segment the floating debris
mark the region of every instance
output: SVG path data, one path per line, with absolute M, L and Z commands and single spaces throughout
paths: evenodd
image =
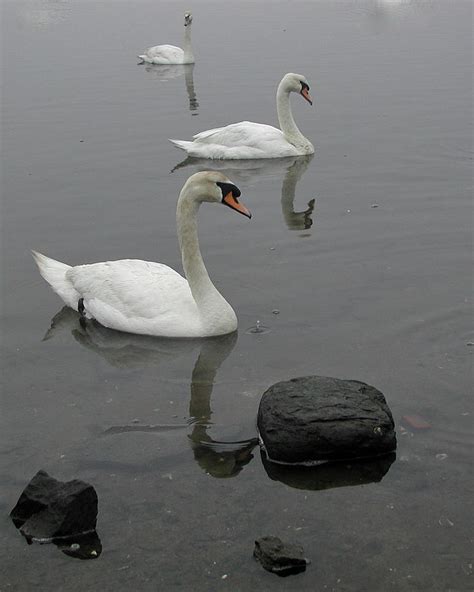
M 278 309 L 273 309 L 272 312 L 272 314 L 276 315 L 280 314 L 280 310 Z
M 450 527 L 454 526 L 454 523 L 448 518 L 444 516 L 443 516 L 441 517 L 440 517 L 439 521 L 438 521 L 441 526 L 448 526 Z
M 379 206 L 379 204 L 375 203 L 374 202 L 371 206 L 371 208 L 378 208 Z

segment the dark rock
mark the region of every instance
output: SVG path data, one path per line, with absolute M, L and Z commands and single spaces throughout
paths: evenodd
M 259 538 L 255 541 L 254 556 L 262 565 L 265 569 L 281 576 L 285 576 L 298 573 L 304 571 L 309 562 L 304 556 L 303 548 L 299 545 L 286 543 L 277 537 L 271 536 L 267 536 Z
M 96 526 L 98 503 L 97 494 L 91 485 L 79 480 L 74 480 L 67 482 L 61 482 L 51 477 L 41 469 L 33 478 L 24 490 L 10 515 L 15 525 L 27 539 L 36 539 L 44 542 L 57 538 L 69 537 L 94 530 Z
M 396 439 L 393 418 L 382 393 L 375 388 L 362 382 L 319 376 L 308 376 L 274 384 L 263 394 L 258 413 L 258 427 L 268 458 L 275 462 L 307 464 L 324 461 L 374 457 L 392 452 L 396 449 Z

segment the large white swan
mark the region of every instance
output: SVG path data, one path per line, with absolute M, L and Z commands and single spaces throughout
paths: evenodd
M 288 73 L 282 79 L 278 87 L 276 96 L 278 117 L 280 129 L 264 124 L 260 124 L 246 121 L 205 131 L 193 136 L 193 141 L 170 140 L 175 146 L 186 151 L 190 156 L 203 158 L 220 159 L 252 159 L 275 158 L 313 154 L 314 148 L 310 141 L 300 132 L 293 118 L 290 102 L 290 96 L 292 92 L 299 93 L 312 105 L 312 100 L 309 94 L 309 86 L 305 76 L 293 73 Z
M 237 320 L 234 310 L 214 286 L 209 277 L 200 252 L 197 231 L 197 213 L 202 202 L 222 203 L 250 218 L 250 212 L 238 199 L 241 191 L 223 174 L 213 171 L 195 173 L 186 182 L 181 191 L 177 206 L 177 230 L 186 279 L 165 264 L 129 259 L 82 265 L 71 267 L 33 251 L 33 255 L 42 276 L 67 305 L 89 318 L 93 318 L 106 327 L 131 333 L 171 337 L 204 337 L 222 335 L 237 330 Z
M 191 27 L 193 18 L 191 13 L 185 13 L 184 18 L 185 35 L 184 36 L 184 49 L 171 45 L 160 45 L 148 48 L 143 54 L 137 57 L 143 61 L 140 63 L 147 63 L 159 65 L 176 64 L 193 64 L 195 61 L 191 46 Z

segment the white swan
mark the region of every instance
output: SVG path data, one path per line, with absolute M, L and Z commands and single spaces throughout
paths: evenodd
M 300 93 L 312 105 L 312 101 L 309 92 L 309 86 L 305 76 L 288 72 L 282 79 L 278 87 L 276 96 L 278 117 L 280 129 L 264 124 L 260 124 L 246 121 L 205 131 L 193 136 L 193 141 L 170 140 L 175 146 L 186 151 L 190 156 L 203 158 L 220 159 L 248 159 L 277 158 L 313 154 L 314 148 L 310 141 L 299 130 L 293 118 L 290 103 L 290 92 Z
M 147 63 L 159 65 L 176 64 L 193 64 L 195 61 L 191 46 L 191 26 L 193 18 L 191 13 L 185 13 L 184 18 L 185 35 L 184 36 L 184 49 L 171 45 L 160 45 L 148 48 L 143 54 L 137 57 L 143 61 L 140 63 Z
M 130 333 L 171 337 L 204 337 L 221 335 L 237 330 L 237 320 L 234 310 L 214 286 L 209 277 L 200 252 L 197 231 L 197 213 L 202 202 L 222 203 L 250 218 L 250 212 L 238 199 L 240 191 L 227 177 L 217 171 L 195 173 L 186 182 L 181 191 L 177 205 L 177 230 L 186 279 L 168 266 L 158 263 L 127 259 L 71 267 L 33 251 L 33 255 L 42 276 L 67 305 L 89 318 L 93 318 L 106 327 Z

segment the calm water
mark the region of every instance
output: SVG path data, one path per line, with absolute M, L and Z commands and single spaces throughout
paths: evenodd
M 472 408 L 470 402 L 472 353 L 471 306 L 471 2 L 441 0 L 325 2 L 194 2 L 194 69 L 138 67 L 134 56 L 150 44 L 182 42 L 182 14 L 190 3 L 53 0 L 2 2 L 3 72 L 2 338 L 3 376 L 1 415 L 0 590 L 214 590 L 463 591 L 472 589 Z M 185 179 L 203 164 L 176 167 L 185 157 L 165 139 L 186 139 L 198 131 L 244 119 L 275 124 L 275 89 L 283 73 L 303 72 L 310 82 L 314 107 L 293 96 L 294 117 L 317 151 L 311 160 L 229 164 L 226 172 L 240 187 L 254 218 L 250 222 L 224 208 L 203 207 L 200 214 L 200 241 L 211 276 L 239 314 L 239 334 L 215 341 L 177 342 L 116 334 L 93 325 L 84 330 L 39 276 L 28 250 L 34 248 L 70 264 L 128 257 L 156 260 L 180 268 L 174 218 L 177 195 Z M 367 381 L 384 391 L 395 416 L 399 445 L 396 461 L 365 479 L 353 471 L 289 475 L 266 468 L 255 445 L 255 419 L 261 393 L 275 381 L 313 373 Z M 27 545 L 7 517 L 24 485 L 40 467 L 62 479 L 81 478 L 94 484 L 99 496 L 98 532 L 104 550 L 96 561 L 72 560 L 54 546 Z M 302 544 L 312 562 L 306 573 L 281 580 L 252 561 L 254 538 L 271 533 Z M 426 431 L 402 430 L 403 415 L 421 415 L 432 427 Z M 262 335 L 245 332 L 258 320 L 271 330 Z

